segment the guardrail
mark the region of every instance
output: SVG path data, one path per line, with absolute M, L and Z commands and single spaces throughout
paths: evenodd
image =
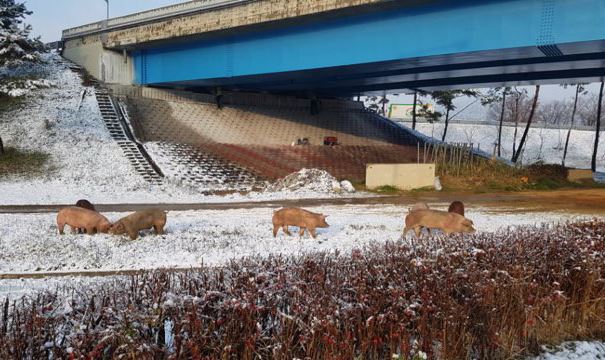
M 64 30 L 62 33 L 62 39 L 65 40 L 70 38 L 83 36 L 105 31 L 134 26 L 163 19 L 191 13 L 206 11 L 229 6 L 237 6 L 246 3 L 259 0 L 195 0 L 188 2 L 172 5 L 145 11 L 88 24 Z
M 479 125 L 498 126 L 498 121 L 467 120 L 462 119 L 460 120 L 450 120 L 449 125 L 457 124 L 466 125 Z M 569 129 L 569 124 L 553 124 L 535 121 L 532 124 L 531 128 L 537 128 L 565 130 Z M 572 130 L 577 130 L 594 131 L 594 125 L 582 125 L 575 123 Z M 403 124 L 411 127 L 412 121 L 411 119 L 399 119 L 391 118 L 392 122 Z M 503 122 L 503 127 L 513 127 L 515 126 L 514 122 L 507 122 Z M 417 119 L 417 124 L 430 124 L 430 122 L 424 119 Z M 518 127 L 523 129 L 526 125 L 526 122 L 519 122 Z M 443 125 L 445 121 L 439 121 L 434 123 L 437 125 Z

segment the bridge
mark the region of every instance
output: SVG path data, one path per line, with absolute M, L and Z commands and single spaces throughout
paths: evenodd
M 145 85 L 186 90 L 206 89 L 218 86 L 228 90 L 257 91 L 290 94 L 316 94 L 320 96 L 345 96 L 382 91 L 397 92 L 403 89 L 424 89 L 544 83 L 563 83 L 599 81 L 605 74 L 605 2 L 600 0 L 388 0 L 325 0 L 303 1 L 280 0 L 198 0 L 69 29 L 63 32 L 64 56 L 85 67 L 96 77 L 109 83 Z

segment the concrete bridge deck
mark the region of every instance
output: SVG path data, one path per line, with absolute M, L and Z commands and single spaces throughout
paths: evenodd
M 461 0 L 456 2 L 440 0 L 312 0 L 307 1 L 273 0 L 238 1 L 234 0 L 206 0 L 148 12 L 64 31 L 65 56 L 86 67 L 94 75 L 108 82 L 208 91 L 217 86 L 236 91 L 262 91 L 303 95 L 313 93 L 319 96 L 350 96 L 355 94 L 414 89 L 481 87 L 543 83 L 569 83 L 599 81 L 605 74 L 605 3 L 601 0 Z

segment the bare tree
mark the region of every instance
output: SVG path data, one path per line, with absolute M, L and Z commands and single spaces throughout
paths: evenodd
M 570 125 L 567 134 L 564 149 L 562 160 L 562 166 L 565 166 L 565 162 L 571 133 L 573 127 L 576 113 L 577 109 L 578 99 L 580 94 L 586 94 L 587 92 L 585 88 L 585 84 L 577 84 L 575 94 L 572 113 L 571 114 Z
M 536 116 L 538 120 L 546 125 L 562 125 L 566 123 L 569 119 L 570 115 L 572 111 L 572 104 L 568 101 L 564 101 L 556 100 L 558 101 L 553 101 L 542 104 L 538 110 L 537 108 Z
M 474 138 L 477 133 L 478 129 L 478 127 L 476 126 L 465 126 L 463 130 L 464 134 L 465 134 L 466 142 L 469 144 L 473 143 Z
M 416 127 L 416 115 L 417 99 L 418 91 L 414 91 L 413 103 L 412 112 L 412 129 L 415 129 Z
M 536 156 L 536 160 L 538 161 L 542 160 L 542 153 L 545 139 L 544 132 L 544 127 L 540 127 L 538 134 L 539 140 L 540 140 L 540 144 L 538 150 L 538 152 Z
M 380 100 L 379 102 L 381 105 L 382 110 L 381 113 L 382 116 L 386 116 L 386 106 L 389 101 L 387 98 L 386 94 L 384 94 Z
M 444 130 L 442 136 L 442 142 L 445 142 L 450 118 L 450 112 L 456 109 L 454 102 L 455 99 L 462 96 L 474 97 L 478 97 L 478 92 L 474 90 L 468 89 L 462 90 L 455 90 L 433 91 L 430 95 L 433 100 L 438 104 L 444 107 L 446 112 L 445 117 L 445 123 Z
M 590 95 L 581 97 L 579 98 L 578 103 L 577 113 L 576 115 L 580 123 L 586 126 L 594 127 L 596 122 L 597 117 L 598 99 L 598 93 L 591 93 Z M 601 112 L 601 117 L 604 117 L 605 108 L 602 107 Z
M 496 142 L 497 156 L 500 157 L 501 155 L 501 144 L 502 128 L 505 116 L 507 94 L 511 91 L 511 87 L 497 87 L 499 88 L 490 89 L 481 99 L 482 106 L 488 105 L 495 104 L 499 102 L 501 105 L 499 120 L 497 140 Z
M 527 90 L 523 88 L 521 89 L 514 87 L 511 93 L 512 94 L 511 109 L 512 118 L 515 124 L 514 134 L 513 139 L 512 149 L 513 157 L 517 150 L 516 148 L 518 128 L 519 121 L 521 117 L 521 113 L 525 113 L 525 105 L 527 98 Z
M 600 132 L 601 112 L 602 108 L 603 88 L 604 90 L 605 81 L 601 81 L 598 100 L 597 111 L 597 115 L 595 133 L 595 139 L 593 152 L 591 166 L 592 171 L 596 173 L 596 163 L 598 148 L 599 138 Z
M 367 109 L 383 116 L 386 116 L 386 106 L 389 102 L 388 98 L 387 98 L 386 94 L 380 97 L 376 96 L 370 96 L 365 99 L 365 101 Z
M 519 147 L 512 157 L 512 162 L 516 163 L 522 150 L 528 134 L 535 112 L 537 106 L 540 89 L 540 85 L 536 85 L 535 92 L 530 112 L 524 132 L 520 141 Z

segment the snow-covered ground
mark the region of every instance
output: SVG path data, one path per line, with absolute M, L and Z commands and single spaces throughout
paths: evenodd
M 567 131 L 562 129 L 551 129 L 532 127 L 529 132 L 523 156 L 523 164 L 532 163 L 538 161 L 543 161 L 547 163 L 561 164 Z M 448 126 L 446 141 L 452 143 L 472 143 L 476 146 L 480 144 L 480 149 L 492 154 L 494 149 L 494 145 L 497 141 L 498 127 L 494 124 L 481 125 L 473 124 L 459 124 L 453 123 Z M 566 166 L 578 168 L 590 168 L 594 142 L 594 131 L 578 130 L 573 130 L 570 137 L 568 152 L 566 158 Z M 512 147 L 514 135 L 514 126 L 504 126 L 502 133 L 502 157 L 510 159 L 512 155 Z M 416 129 L 426 135 L 441 139 L 444 125 L 440 123 L 431 124 L 427 123 L 418 123 Z M 597 161 L 598 170 L 605 171 L 605 134 L 601 133 Z M 523 133 L 525 124 L 519 124 L 517 139 L 517 145 Z
M 269 208 L 169 212 L 165 235 L 146 234 L 135 241 L 130 241 L 125 237 L 106 235 L 57 235 L 55 214 L 20 214 L 0 215 L 0 272 L 70 271 L 87 270 L 148 269 L 170 267 L 192 267 L 202 265 L 221 265 L 233 259 L 256 255 L 282 254 L 286 255 L 338 250 L 346 252 L 377 242 L 396 241 L 400 236 L 407 207 L 376 205 L 350 205 L 346 206 L 324 206 L 309 209 L 328 215 L 329 228 L 319 229 L 317 240 L 306 235 L 301 239 L 296 235 L 289 237 L 280 231 L 277 238 L 273 238 L 271 220 L 273 209 Z M 496 213 L 482 209 L 467 209 L 467 217 L 471 218 L 479 231 L 494 231 L 511 226 L 549 222 L 562 222 L 583 217 L 577 214 L 561 213 L 520 213 L 508 212 Z M 126 214 L 110 213 L 106 216 L 113 222 Z
M 94 203 L 176 203 L 274 200 L 279 199 L 336 197 L 343 195 L 313 191 L 287 191 L 250 193 L 245 195 L 233 194 L 226 196 L 205 196 L 200 193 L 204 190 L 168 182 L 163 186 L 150 185 L 137 173 L 106 129 L 96 102 L 93 88 L 83 86 L 78 74 L 69 69 L 68 64 L 55 54 L 46 54 L 46 64 L 33 66 L 29 74 L 43 79 L 54 86 L 31 91 L 25 98 L 25 104 L 16 110 L 0 115 L 0 131 L 5 146 L 48 153 L 50 160 L 44 176 L 34 179 L 26 179 L 22 177 L 0 177 L 0 205 L 37 204 L 70 204 L 83 197 Z M 84 89 L 86 94 L 79 108 L 81 96 Z
M 577 341 L 573 342 L 567 342 L 555 347 L 544 347 L 545 352 L 537 357 L 531 358 L 531 360 L 590 360 L 605 359 L 605 343 L 597 341 L 587 342 L 589 341 Z

